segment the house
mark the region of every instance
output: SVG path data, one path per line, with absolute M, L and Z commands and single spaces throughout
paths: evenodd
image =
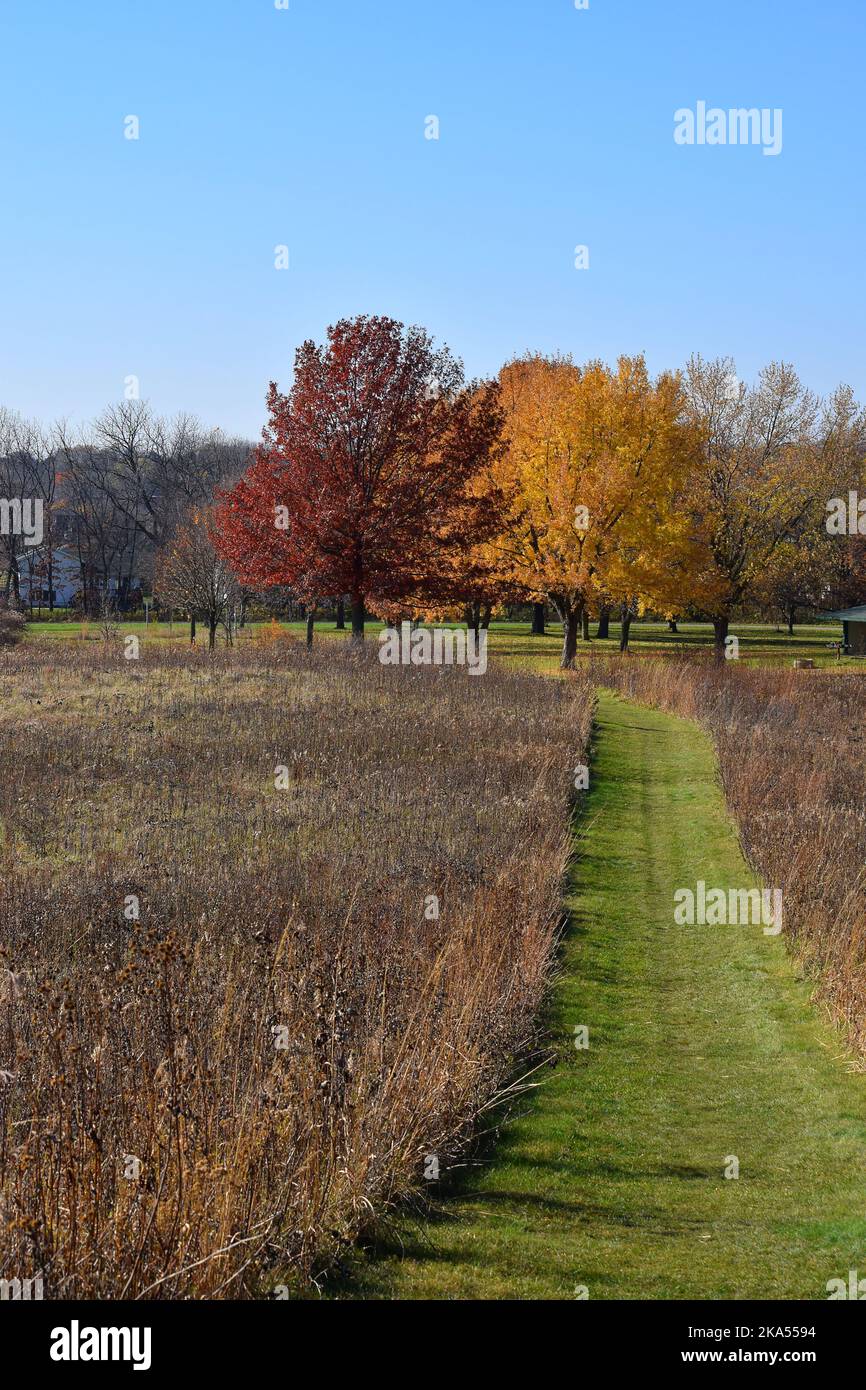
M 118 579 L 112 575 L 107 581 L 89 565 L 83 573 L 81 560 L 76 548 L 68 544 L 54 545 L 50 554 L 51 568 L 49 580 L 49 556 L 45 548 L 37 548 L 27 551 L 18 558 L 18 573 L 19 595 L 21 603 L 32 608 L 70 608 L 76 599 L 80 601 L 86 577 L 86 583 L 89 605 L 98 604 L 104 594 L 112 604 L 118 600 L 120 587 Z M 128 582 L 124 592 L 126 596 L 140 591 L 140 580 L 134 578 Z
M 866 604 L 842 610 L 826 613 L 824 616 L 843 622 L 843 648 L 846 653 L 856 656 L 866 656 Z
M 60 545 L 53 548 L 50 585 L 47 557 L 41 550 L 37 549 L 19 557 L 18 564 L 19 597 L 22 603 L 38 607 L 52 606 L 51 591 L 53 587 L 53 607 L 68 607 L 81 587 L 81 566 L 76 552 L 70 546 Z

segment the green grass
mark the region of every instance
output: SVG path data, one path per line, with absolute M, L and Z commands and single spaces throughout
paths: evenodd
M 841 623 L 828 622 L 797 627 L 793 637 L 771 625 L 732 623 L 731 634 L 739 638 L 739 659 L 746 664 L 770 665 L 789 664 L 796 658 L 810 658 L 819 666 L 850 666 L 863 669 L 862 658 L 838 658 L 829 645 L 841 641 Z M 490 625 L 490 658 L 509 658 L 521 664 L 532 664 L 540 670 L 553 671 L 558 667 L 562 644 L 561 631 L 557 625 L 548 625 L 548 636 L 531 637 L 529 625 L 503 622 Z M 665 622 L 642 620 L 631 624 L 630 647 L 634 655 L 669 656 L 684 652 L 711 651 L 713 646 L 713 627 L 706 623 L 679 623 L 677 633 L 670 633 Z M 590 642 L 578 641 L 578 659 L 594 654 L 613 654 L 619 652 L 620 624 L 611 622 L 609 639 L 601 640 L 595 637 L 596 623 L 591 624 Z
M 828 645 L 841 639 L 841 623 L 828 622 L 797 627 L 793 637 L 771 625 L 732 623 L 731 633 L 740 639 L 740 659 L 747 664 L 788 664 L 796 658 L 812 658 L 818 665 L 847 666 L 863 669 L 862 658 L 838 658 Z M 560 625 L 550 623 L 545 637 L 532 637 L 528 623 L 502 621 L 490 624 L 490 659 L 506 659 L 542 672 L 554 672 L 558 667 L 562 643 Z M 666 622 L 642 620 L 631 625 L 631 645 L 635 654 L 665 655 L 712 648 L 713 636 L 711 624 L 680 623 L 678 634 L 669 633 Z M 136 634 L 146 642 L 188 644 L 188 622 L 163 623 L 121 622 L 118 630 L 124 634 Z M 53 622 L 33 620 L 27 627 L 28 638 L 45 637 L 56 640 L 81 640 L 81 622 Z M 619 651 L 620 624 L 611 623 L 609 640 L 595 638 L 596 623 L 591 624 L 591 641 L 578 643 L 578 659 L 593 653 L 604 654 Z M 316 625 L 316 641 L 346 639 L 349 633 L 336 630 L 333 622 L 323 622 Z M 282 623 L 282 629 L 302 641 L 306 632 L 304 622 Z M 99 623 L 94 619 L 87 628 L 88 641 L 102 641 Z M 368 638 L 375 643 L 383 625 L 373 620 L 367 625 Z M 266 624 L 250 624 L 239 639 L 244 641 Z M 206 641 L 206 630 L 199 625 L 199 641 Z
M 571 1299 L 582 1284 L 592 1299 L 823 1299 L 828 1280 L 866 1266 L 866 1078 L 849 1070 L 841 1043 L 810 1002 L 780 939 L 763 936 L 760 927 L 674 927 L 673 892 L 702 878 L 711 886 L 753 886 L 726 813 L 708 738 L 692 724 L 602 695 L 581 852 L 573 870 L 570 926 L 547 1021 L 558 1063 L 478 1162 L 441 1183 L 429 1219 L 399 1216 L 341 1284 L 325 1291 L 335 1298 Z M 575 1025 L 589 1026 L 590 1048 L 579 1052 L 572 1043 Z M 722 1176 L 728 1154 L 739 1157 L 740 1179 Z

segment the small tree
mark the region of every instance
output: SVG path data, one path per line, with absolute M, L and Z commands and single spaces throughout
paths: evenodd
M 15 609 L 9 606 L 5 599 L 0 598 L 0 649 L 12 646 L 20 640 L 24 633 L 25 621 L 23 614 Z
M 217 630 L 221 623 L 230 636 L 229 615 L 240 600 L 240 587 L 229 565 L 216 549 L 212 537 L 212 517 L 210 511 L 196 511 L 157 557 L 154 588 L 164 605 L 187 609 L 193 620 L 199 615 L 208 625 L 208 649 L 214 649 Z

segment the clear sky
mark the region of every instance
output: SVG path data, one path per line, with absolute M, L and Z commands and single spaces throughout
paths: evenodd
M 493 374 L 510 355 L 529 349 L 569 351 L 578 359 L 644 350 L 653 369 L 681 364 L 691 352 L 733 355 L 744 379 L 774 356 L 791 360 L 816 391 L 847 380 L 866 398 L 866 292 L 863 273 L 865 0 L 594 0 L 582 11 L 570 0 L 292 0 L 281 10 L 270 0 L 2 0 L 0 7 L 0 158 L 2 162 L 0 402 L 41 418 L 85 419 L 121 395 L 130 374 L 160 413 L 189 410 L 226 430 L 258 436 L 269 378 L 288 386 L 295 345 L 341 316 L 372 311 L 423 324 L 463 357 L 470 375 Z M 753 146 L 679 146 L 674 141 L 674 112 L 704 100 L 709 106 L 783 109 L 783 149 L 776 158 Z M 575 246 L 589 247 L 589 270 L 575 270 Z M 277 245 L 289 246 L 289 270 L 274 269 Z M 138 141 L 124 138 L 125 117 L 141 121 Z M 425 118 L 440 120 L 439 140 L 425 139 Z

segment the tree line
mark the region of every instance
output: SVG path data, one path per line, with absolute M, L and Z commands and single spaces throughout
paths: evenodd
M 569 356 L 532 353 L 510 360 L 492 380 L 467 380 L 461 362 L 423 330 L 386 317 L 362 316 L 329 327 L 324 343 L 305 342 L 296 353 L 292 383 L 285 394 L 272 382 L 267 395 L 268 423 L 259 446 L 206 429 L 190 415 L 163 421 L 143 402 L 122 402 L 76 433 L 61 422 L 47 431 L 0 410 L 0 496 L 40 495 L 46 502 L 46 539 L 37 561 L 48 568 L 57 543 L 69 544 L 80 559 L 83 607 L 92 607 L 109 582 L 122 608 L 138 575 L 163 603 L 206 620 L 210 637 L 253 597 L 304 605 L 310 625 L 324 606 L 350 610 L 353 640 L 362 641 L 366 617 L 465 620 L 478 629 L 498 610 L 532 604 L 537 632 L 550 605 L 563 625 L 562 665 L 571 666 L 592 618 L 603 637 L 616 616 L 625 649 L 632 620 L 646 613 L 710 621 L 721 658 L 732 617 L 745 612 L 786 618 L 866 597 L 864 539 L 828 525 L 830 502 L 865 493 L 866 415 L 847 385 L 819 399 L 786 363 L 770 363 L 752 385 L 739 381 L 732 360 L 692 357 L 683 369 L 651 375 L 642 355 L 576 364 Z M 22 538 L 4 534 L 7 593 L 13 596 Z
M 125 399 L 83 427 L 73 428 L 64 420 L 47 427 L 0 406 L 0 498 L 39 498 L 43 504 L 43 544 L 34 547 L 11 528 L 0 534 L 0 579 L 6 600 L 18 600 L 22 574 L 48 594 L 44 605 L 51 611 L 61 552 L 72 554 L 77 572 L 76 606 L 84 613 L 98 613 L 110 592 L 112 604 L 122 610 L 134 606 L 136 580 L 150 589 L 156 557 L 196 507 L 209 505 L 217 488 L 237 481 L 249 457 L 252 443 L 203 426 L 195 417 L 183 413 L 170 421 L 155 414 L 145 401 Z
M 847 385 L 820 400 L 786 363 L 771 363 L 751 386 L 738 380 L 732 360 L 692 357 L 684 369 L 651 376 L 642 355 L 579 365 L 568 357 L 530 354 L 506 363 L 495 380 L 466 381 L 460 362 L 424 332 L 387 318 L 362 316 L 331 327 L 324 345 L 308 341 L 297 352 L 293 382 L 286 395 L 271 383 L 265 439 L 237 484 L 221 494 L 209 524 L 213 545 L 241 582 L 258 587 L 286 585 L 313 606 L 328 594 L 350 596 L 354 639 L 363 639 L 365 615 L 441 618 L 466 616 L 475 626 L 501 604 L 552 604 L 564 628 L 562 666 L 571 666 L 591 616 L 605 634 L 611 613 L 619 617 L 624 648 L 632 619 L 646 612 L 703 618 L 713 623 L 716 653 L 723 657 L 730 620 L 746 607 L 795 614 L 864 594 L 862 540 L 834 534 L 827 527 L 829 501 L 864 486 L 866 415 Z

